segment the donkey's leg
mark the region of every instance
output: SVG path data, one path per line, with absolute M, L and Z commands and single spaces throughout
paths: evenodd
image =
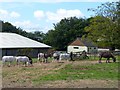
M 44 62 L 47 63 L 47 59 L 46 57 Z
M 17 59 L 16 64 L 18 65 L 19 64 Z
M 107 58 L 106 63 L 109 63 L 109 58 Z
M 46 58 L 44 58 L 44 63 L 46 63 Z
M 99 63 L 103 63 L 101 61 L 102 57 L 99 58 Z
M 48 58 L 43 59 L 46 61 L 43 62 L 47 63 Z
M 106 64 L 108 61 L 108 57 L 106 60 Z
M 110 58 L 108 58 L 108 63 L 110 63 Z
M 39 58 L 39 63 L 43 62 L 42 61 L 42 58 Z
M 43 63 L 44 59 L 45 58 L 41 58 L 41 63 Z
M 54 56 L 52 59 L 52 62 L 54 62 Z
M 56 58 L 54 56 L 52 62 L 55 62 Z
M 44 57 L 42 63 L 45 63 L 46 59 Z
M 8 67 L 12 66 L 11 65 L 11 62 L 10 60 Z
M 40 58 L 38 56 L 38 60 L 40 63 Z
M 39 63 L 42 63 L 43 62 L 43 58 L 41 56 L 39 59 Z
M 56 56 L 55 58 L 54 56 L 53 62 L 56 62 L 57 60 Z
M 20 66 L 19 63 L 18 59 L 17 62 L 16 61 L 18 68 Z

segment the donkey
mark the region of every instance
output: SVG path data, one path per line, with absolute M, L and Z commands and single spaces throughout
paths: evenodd
M 116 63 L 116 59 L 114 55 L 110 52 L 106 51 L 107 52 L 101 52 L 99 55 L 99 63 L 103 63 L 101 61 L 102 58 L 107 58 L 106 63 L 110 63 L 109 59 L 112 58 L 114 63 L 115 61 Z

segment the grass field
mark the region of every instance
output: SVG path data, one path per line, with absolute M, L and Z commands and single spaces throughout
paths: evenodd
M 100 88 L 118 88 L 118 80 L 120 80 L 120 77 L 118 73 L 119 63 L 120 58 L 118 55 L 117 58 L 117 62 L 115 63 L 105 63 L 105 60 L 101 61 L 104 63 L 100 64 L 99 64 L 96 56 L 95 61 L 92 56 L 90 59 L 86 60 L 82 60 L 71 62 L 73 61 L 64 61 L 64 60 L 58 63 L 59 62 L 51 62 L 51 60 L 48 61 L 51 63 L 43 64 L 40 63 L 36 60 L 38 59 L 33 59 L 34 61 L 33 67 L 15 66 L 14 65 L 10 67 L 4 66 L 2 69 L 2 79 L 3 87 L 30 87 L 49 88 L 56 88 L 54 87 L 61 88 Z

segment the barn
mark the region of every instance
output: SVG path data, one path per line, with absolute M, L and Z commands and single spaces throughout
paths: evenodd
M 68 45 L 67 50 L 68 53 L 73 52 L 73 53 L 80 52 L 84 51 L 84 50 L 88 53 L 96 53 L 98 49 L 97 46 L 96 46 L 90 41 L 86 39 L 82 40 L 82 39 L 78 37 L 79 38 L 75 38 L 77 39 L 75 40 L 71 43 Z
M 40 52 L 44 52 L 51 48 L 52 47 L 43 43 L 38 42 L 28 38 L 15 33 L 6 33 L 0 32 L 0 56 L 1 54 L 0 58 L 5 55 L 14 55 L 12 56 L 21 55 L 28 55 L 32 57 L 37 57 L 37 54 Z

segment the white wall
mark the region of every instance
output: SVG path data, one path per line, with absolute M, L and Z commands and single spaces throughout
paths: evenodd
M 107 51 L 109 51 L 109 49 L 99 48 L 98 47 L 98 52 Z
M 74 52 L 81 52 L 85 50 L 87 53 L 87 47 L 85 46 L 68 46 L 67 49 L 67 53 Z
M 98 52 L 98 48 L 97 47 L 93 47 L 81 46 L 68 46 L 67 49 L 67 53 L 74 52 L 81 52 L 85 50 L 86 52 L 90 53 L 94 53 Z

